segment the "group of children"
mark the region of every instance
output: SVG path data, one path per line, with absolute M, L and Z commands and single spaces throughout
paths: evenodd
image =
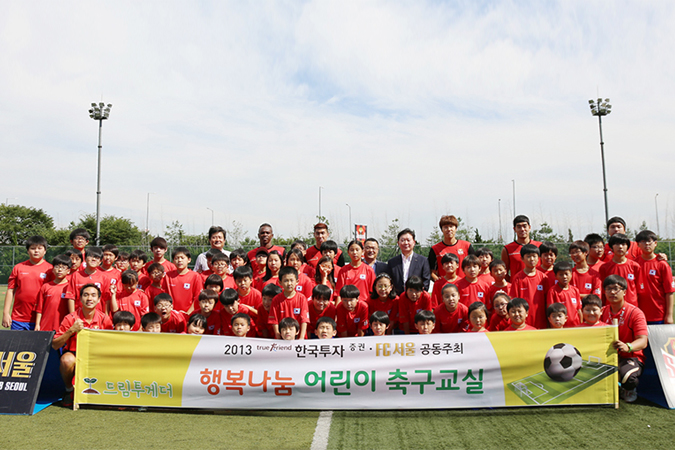
M 77 333 L 83 328 L 291 339 L 349 337 L 369 335 L 509 331 L 606 325 L 617 315 L 623 322 L 627 304 L 645 337 L 644 347 L 633 326 L 631 342 L 617 341 L 614 346 L 629 359 L 641 364 L 641 351 L 646 345 L 646 323 L 672 323 L 674 283 L 669 265 L 654 253 L 657 235 L 645 230 L 636 236 L 637 251 L 628 252 L 633 243 L 622 233 L 611 234 L 607 249 L 597 233 L 569 244 L 570 261 L 557 261 L 557 246 L 546 242 L 537 245 L 527 237 L 516 246 L 520 252 L 507 251 L 508 261 L 494 258 L 491 251 L 485 247 L 472 254 L 439 253 L 439 272 L 431 292 L 426 292 L 422 278 L 410 275 L 400 296 L 396 295 L 390 275 L 385 270 L 376 275 L 372 266 L 364 261 L 364 243 L 354 240 L 346 248 L 349 262 L 340 267 L 341 252 L 336 243 L 328 240 L 308 250 L 302 241 L 295 242 L 290 250 L 260 247 L 249 252 L 239 249 L 228 255 L 215 248 L 206 253 L 208 269 L 198 274 L 189 268 L 193 256 L 186 247 L 176 247 L 171 254 L 172 263 L 165 258 L 168 247 L 163 237 L 151 241 L 152 260 L 141 250 L 121 254 L 115 245 L 87 247 L 89 236 L 85 229 L 77 229 L 70 236 L 73 249 L 54 258 L 51 264 L 44 260 L 48 242 L 38 235 L 27 240 L 29 260 L 17 265 L 10 276 L 2 324 L 15 330 L 56 330 L 53 348 L 64 349 L 61 365 L 64 380 L 72 379 Z

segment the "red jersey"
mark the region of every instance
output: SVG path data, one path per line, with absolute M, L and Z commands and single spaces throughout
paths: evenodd
M 262 308 L 262 296 L 260 291 L 252 287 L 251 287 L 248 294 L 244 296 L 238 290 L 240 304 L 242 304 L 253 308 L 259 313 Z
M 544 329 L 548 327 L 548 321 L 546 315 L 546 303 L 547 277 L 543 272 L 536 270 L 532 276 L 528 276 L 524 271 L 519 272 L 512 278 L 511 295 L 512 298 L 519 297 L 525 299 L 528 303 L 529 307 L 529 311 L 527 319 L 527 324 L 539 329 Z
M 375 274 L 372 268 L 368 264 L 362 263 L 357 269 L 350 264 L 347 264 L 340 269 L 337 279 L 335 291 L 339 294 L 342 287 L 346 285 L 355 285 L 359 290 L 359 300 L 366 302 L 368 299 L 375 280 Z
M 493 276 L 489 273 L 483 273 L 478 276 L 479 279 L 486 282 L 491 285 L 494 284 L 495 280 Z
M 599 260 L 595 262 L 597 263 L 592 264 L 588 263 L 589 267 L 599 273 L 600 266 L 601 267 L 604 263 L 604 261 L 603 260 Z
M 641 269 L 640 289 L 638 293 L 638 298 L 639 308 L 644 312 L 647 322 L 656 322 L 665 320 L 666 306 L 666 295 L 675 292 L 675 282 L 673 279 L 672 271 L 668 263 L 664 261 L 660 261 L 656 258 L 650 260 L 646 260 L 640 257 L 637 261 Z
M 591 325 L 587 324 L 588 323 L 583 322 L 578 326 L 580 327 L 590 327 L 601 326 L 605 326 L 609 325 L 599 319 L 595 324 Z
M 489 312 L 493 310 L 493 306 L 492 302 L 496 293 L 499 292 L 503 292 L 508 295 L 511 291 L 511 283 L 507 282 L 507 286 L 496 286 L 495 284 L 491 285 L 488 294 L 486 306 Z M 494 330 L 489 330 L 492 331 Z
M 508 255 L 509 272 L 511 277 L 511 282 L 513 282 L 513 278 L 524 269 L 524 266 L 520 252 L 523 245 L 515 241 L 514 241 L 504 246 Z M 534 245 L 538 247 L 541 243 L 537 241 L 531 240 L 527 243 Z
M 581 320 L 580 319 L 579 311 L 581 310 L 581 296 L 577 288 L 571 285 L 569 286 L 567 290 L 563 290 L 558 284 L 550 289 L 547 295 L 547 307 L 554 303 L 562 303 L 567 308 L 567 320 L 563 328 L 570 328 L 579 326 Z
M 372 315 L 376 311 L 383 311 L 390 317 L 390 321 L 394 320 L 397 313 L 398 297 L 390 298 L 388 297 L 383 301 L 379 299 L 375 299 L 369 298 L 366 303 L 368 304 L 369 310 L 369 315 Z
M 171 262 L 165 259 L 161 264 L 164 268 L 165 272 L 165 274 L 173 270 L 177 270 L 176 266 Z M 154 263 L 154 260 L 151 260 L 144 265 L 143 270 L 146 274 L 149 266 Z
M 354 337 L 358 336 L 358 331 L 367 329 L 369 325 L 368 320 L 368 305 L 363 301 L 359 300 L 356 307 L 353 311 L 348 311 L 343 300 L 336 308 L 336 314 L 337 332 L 341 334 L 346 332 L 347 337 Z
M 460 279 L 459 277 L 452 281 L 448 281 L 443 277 L 438 279 L 438 280 L 434 282 L 431 296 L 432 300 L 432 304 L 434 308 L 439 305 L 443 303 L 442 298 L 442 291 L 444 287 L 448 284 L 453 284 L 456 286 Z
M 299 273 L 298 282 L 296 287 L 296 291 L 303 294 L 309 299 L 311 299 L 313 289 L 315 285 L 315 282 L 303 273 Z
M 110 298 L 109 279 L 101 272 L 97 270 L 91 274 L 87 274 L 86 271 L 78 271 L 72 274 L 66 293 L 66 299 L 74 299 L 76 309 L 80 307 L 79 302 L 81 288 L 87 284 L 94 284 L 101 289 L 101 299 L 95 308 L 103 313 Z
M 225 307 L 220 310 L 220 321 L 221 325 L 220 330 L 220 334 L 227 336 L 234 336 L 232 329 L 231 321 L 234 314 L 228 313 Z M 237 313 L 244 313 L 251 317 L 251 324 L 250 329 L 246 336 L 249 337 L 255 337 L 257 334 L 257 329 L 251 313 L 249 309 L 246 305 L 239 303 L 239 307 Z
M 268 323 L 274 325 L 279 323 L 283 318 L 288 317 L 295 318 L 298 322 L 300 324 L 309 322 L 309 316 L 307 300 L 304 295 L 296 291 L 295 295 L 290 298 L 286 298 L 283 292 L 274 297 L 270 310 L 268 321 Z
M 114 267 L 107 271 L 103 270 L 100 266 L 96 269 L 103 274 L 108 281 L 108 290 L 111 285 L 117 285 L 121 288 L 121 273 L 118 269 L 114 268 Z
M 14 300 L 11 317 L 12 321 L 34 323 L 35 321 L 35 309 L 38 299 L 38 295 L 43 284 L 53 279 L 52 265 L 43 260 L 38 264 L 33 264 L 28 260 L 15 265 L 10 274 L 7 287 L 14 290 Z
M 63 319 L 68 313 L 68 308 L 67 301 L 65 297 L 65 293 L 68 286 L 67 282 L 56 284 L 52 281 L 41 286 L 39 293 L 35 312 L 42 315 L 40 322 L 40 331 L 57 331 Z
M 185 316 L 184 314 L 175 310 L 172 310 L 169 319 L 165 322 L 161 322 L 161 332 L 166 333 L 178 333 L 178 334 L 186 332 L 187 328 Z
M 550 290 L 550 289 L 558 284 L 558 281 L 555 274 L 553 270 L 551 270 L 545 271 L 538 267 L 537 270 L 539 270 L 546 275 L 547 281 L 547 289 L 546 291 L 547 295 Z
M 599 273 L 590 267 L 585 273 L 579 273 L 575 267 L 572 272 L 572 277 L 570 284 L 578 289 L 582 297 L 591 294 L 601 296 L 602 292 L 601 287 L 601 281 Z
M 404 291 L 398 299 L 398 322 L 402 324 L 408 322 L 410 331 L 414 331 L 414 325 L 415 323 L 414 318 L 417 312 L 424 310 L 433 311 L 431 297 L 426 291 L 422 291 L 422 294 L 416 302 L 412 302 Z
M 608 276 L 613 274 L 622 276 L 627 282 L 627 291 L 624 300 L 636 306 L 638 305 L 638 296 L 637 298 L 640 276 L 641 273 L 639 264 L 632 260 L 628 259 L 623 263 L 617 263 L 612 260 L 607 261 L 601 266 L 599 274 L 602 281 Z
M 146 295 L 148 298 L 149 306 L 152 310 L 154 313 L 154 298 L 158 295 L 166 292 L 164 289 L 155 287 L 154 285 L 149 285 L 145 290 Z
M 321 312 L 317 311 L 313 304 L 312 300 L 308 300 L 308 310 L 310 319 L 308 323 L 307 330 L 307 335 L 315 334 L 315 330 L 316 324 L 319 318 L 324 317 L 329 317 L 335 320 L 336 316 L 336 307 L 332 302 Z
M 273 325 L 269 323 L 269 317 L 270 311 L 265 310 L 262 306 L 258 311 L 257 332 L 260 337 L 264 337 L 263 330 L 267 330 L 268 336 L 270 338 L 274 338 L 275 336 Z
M 149 312 L 149 301 L 147 295 L 142 291 L 138 289 L 132 293 L 128 293 L 123 287 L 116 295 L 118 307 L 120 311 L 129 311 L 135 316 L 135 323 L 131 331 L 136 331 L 140 330 L 141 324 L 141 317 L 145 314 Z M 153 305 L 153 312 L 154 310 L 154 303 Z
M 274 284 L 280 287 L 281 287 L 280 282 L 278 276 L 273 276 L 266 280 L 263 279 L 263 275 L 255 279 L 253 284 L 254 288 L 261 292 L 267 284 Z
M 146 288 L 152 284 L 152 280 L 146 275 L 143 275 L 139 274 L 139 279 L 137 287 L 142 290 L 146 291 Z
M 462 303 L 468 307 L 473 303 L 478 301 L 484 304 L 488 304 L 488 299 L 490 286 L 487 282 L 482 280 L 479 278 L 473 283 L 469 282 L 466 278 L 462 278 L 456 283 L 460 294 L 460 303 Z
M 602 310 L 601 321 L 609 324 L 613 323 L 613 319 L 618 319 L 619 340 L 625 343 L 629 343 L 634 341 L 636 337 L 641 335 L 648 336 L 648 331 L 647 322 L 643 312 L 637 307 L 624 301 L 624 306 L 616 314 L 612 314 L 611 305 L 604 306 Z M 620 358 L 627 358 L 636 357 L 644 364 L 645 358 L 643 350 L 639 350 L 631 353 L 619 352 Z
M 445 304 L 439 304 L 433 311 L 436 318 L 434 333 L 457 333 L 462 331 L 468 322 L 468 307 L 460 302 L 454 312 L 448 311 Z
M 221 321 L 220 312 L 212 310 L 207 318 L 199 309 L 194 312 L 190 315 L 200 314 L 206 317 L 207 321 L 204 333 L 206 335 L 221 335 Z
M 488 331 L 502 331 L 510 327 L 510 318 L 507 316 L 503 316 L 505 317 L 499 316 L 496 312 L 490 317 L 489 326 L 487 327 Z
M 108 316 L 99 310 L 94 310 L 94 315 L 91 321 L 87 321 L 84 317 L 83 312 L 81 308 L 77 308 L 76 311 L 65 316 L 58 329 L 54 337 L 55 339 L 61 336 L 72 327 L 77 319 L 81 319 L 83 323 L 83 327 L 89 329 L 96 329 L 109 330 L 113 329 L 112 322 Z M 77 332 L 69 338 L 64 347 L 66 351 L 76 352 L 77 338 Z
M 442 241 L 431 247 L 428 259 L 431 270 L 436 270 L 439 277 L 444 277 L 446 273 L 441 263 L 442 258 L 446 253 L 450 253 L 454 254 L 458 257 L 459 261 L 457 272 L 458 276 L 463 277 L 464 273 L 461 268 L 462 266 L 462 262 L 467 255 L 474 253 L 472 246 L 469 242 L 458 239 L 456 243 L 451 245 L 446 244 Z
M 162 280 L 162 289 L 172 297 L 174 310 L 186 312 L 192 307 L 194 302 L 198 300 L 198 296 L 202 289 L 202 284 L 201 275 L 189 269 L 185 274 L 179 274 L 176 269 L 167 273 Z

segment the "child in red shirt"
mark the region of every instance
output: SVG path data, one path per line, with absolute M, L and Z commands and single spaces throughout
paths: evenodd
M 453 284 L 449 283 L 444 286 L 442 292 L 442 303 L 437 306 L 434 310 L 435 320 L 436 326 L 434 332 L 439 333 L 456 333 L 463 330 L 467 321 L 468 315 L 468 310 L 467 306 L 460 302 L 460 294 L 458 288 Z
M 52 271 L 54 279 L 48 283 L 43 284 L 38 295 L 38 301 L 36 307 L 36 314 L 35 331 L 56 331 L 64 317 L 68 314 L 67 302 L 65 298 L 65 292 L 68 286 L 67 279 L 72 262 L 68 256 L 64 255 L 57 255 L 52 262 L 53 267 Z
M 504 330 L 507 331 L 513 331 L 536 330 L 537 328 L 527 324 L 527 321 L 529 306 L 526 300 L 521 298 L 514 298 L 508 304 L 507 308 L 510 320 L 510 326 Z
M 189 314 L 194 310 L 194 304 L 198 299 L 199 294 L 202 289 L 202 278 L 199 274 L 189 269 L 188 265 L 191 261 L 191 252 L 185 247 L 180 246 L 175 248 L 172 255 L 175 269 L 167 272 L 162 282 L 162 289 L 173 298 L 174 307 L 177 311 Z
M 165 292 L 163 285 L 163 280 L 165 276 L 165 269 L 161 264 L 157 263 L 151 263 L 147 269 L 148 273 L 148 277 L 152 284 L 147 285 L 144 290 L 145 291 L 150 303 L 152 303 L 153 299 L 158 295 Z M 143 285 L 142 284 L 139 280 L 139 285 Z
M 260 291 L 252 287 L 253 283 L 253 273 L 250 267 L 246 266 L 236 267 L 233 273 L 233 277 L 236 285 L 239 296 L 240 302 L 248 307 L 253 315 L 252 318 L 257 318 L 258 312 L 262 305 L 262 296 Z
M 296 291 L 298 276 L 297 270 L 291 267 L 286 266 L 279 270 L 279 276 L 282 286 L 283 292 L 275 297 L 272 303 L 268 321 L 274 328 L 274 335 L 276 339 L 280 339 L 279 326 L 279 322 L 286 317 L 292 317 L 296 319 L 300 325 L 300 329 L 299 340 L 306 339 L 307 324 L 309 321 L 309 316 L 307 300 L 304 295 Z
M 140 329 L 140 324 L 136 320 L 133 314 L 129 311 L 120 310 L 113 314 L 112 321 L 113 325 L 113 329 L 117 331 L 123 331 L 130 332 L 134 326 L 138 326 Z
M 394 290 L 390 275 L 385 272 L 383 272 L 376 277 L 370 297 L 367 302 L 371 316 L 376 311 L 383 311 L 390 317 L 395 317 L 397 314 L 397 296 Z
M 136 322 L 132 331 L 138 331 L 140 328 L 141 317 L 145 314 L 149 312 L 149 300 L 145 293 L 137 288 L 138 282 L 138 274 L 134 271 L 130 269 L 121 274 L 121 290 L 116 283 L 110 286 L 111 294 L 111 299 L 110 303 L 111 315 L 120 310 L 125 311 L 129 311 L 134 315 Z M 118 288 L 120 291 L 118 294 Z
M 435 316 L 433 312 L 427 310 L 423 310 L 416 313 L 415 318 L 415 326 L 417 330 L 419 335 L 427 335 L 432 333 L 435 327 Z
M 495 294 L 492 300 L 493 308 L 493 312 L 489 320 L 488 331 L 502 331 L 510 326 L 510 320 L 507 308 L 511 299 L 507 293 L 499 291 Z
M 349 284 L 340 289 L 340 298 L 343 300 L 336 306 L 337 326 L 337 330 L 340 337 L 359 337 L 364 335 L 364 331 L 368 328 L 368 307 L 366 303 L 360 299 L 361 294 L 356 286 Z
M 631 242 L 625 234 L 617 233 L 611 236 L 608 243 L 613 252 L 612 260 L 606 261 L 599 269 L 600 277 L 603 281 L 610 275 L 619 275 L 627 281 L 627 289 L 625 301 L 635 306 L 638 306 L 638 297 L 639 285 L 641 274 L 640 265 L 626 256 Z
M 242 313 L 238 313 L 232 316 L 231 323 L 231 327 L 233 336 L 238 337 L 244 337 L 250 332 L 251 328 L 251 318 L 248 314 Z
M 295 289 L 310 299 L 312 294 L 312 290 L 315 284 L 313 280 L 304 273 L 301 272 L 304 264 L 304 257 L 302 251 L 298 248 L 293 248 L 286 255 L 286 265 L 295 268 L 298 272 L 299 276 L 298 280 L 298 284 Z
M 308 307 L 310 319 L 307 328 L 307 332 L 310 338 L 317 338 L 316 330 L 315 329 L 319 319 L 323 317 L 329 317 L 335 320 L 336 314 L 336 308 L 332 301 L 332 291 L 328 286 L 322 285 L 318 285 L 313 288 L 311 299 L 308 300 Z
M 43 236 L 32 236 L 26 242 L 26 248 L 29 255 L 29 260 L 18 264 L 13 268 L 9 278 L 3 312 L 2 326 L 14 330 L 33 330 L 35 326 L 35 306 L 38 300 L 38 295 L 43 284 L 53 278 L 52 265 L 44 260 L 48 241 Z
M 638 294 L 638 300 L 639 308 L 644 312 L 647 322 L 652 325 L 673 323 L 673 293 L 675 289 L 675 284 L 670 266 L 667 262 L 659 259 L 655 253 L 657 242 L 656 234 L 648 230 L 642 230 L 635 238 L 642 255 L 637 259 L 642 277 L 640 284 L 641 289 Z
M 154 298 L 155 312 L 161 316 L 161 332 L 166 333 L 176 333 L 180 334 L 186 332 L 186 322 L 185 315 L 173 309 L 173 298 L 167 293 L 161 293 Z
M 153 256 L 153 261 L 147 263 L 145 266 L 146 272 L 149 265 L 153 262 L 161 264 L 164 268 L 166 273 L 176 269 L 175 265 L 169 261 L 165 259 L 164 255 L 165 255 L 168 249 L 168 245 L 165 239 L 161 237 L 156 237 L 151 241 L 150 245 Z
M 369 320 L 370 324 L 370 328 L 373 336 L 383 336 L 390 333 L 390 318 L 385 312 L 381 311 L 374 311 L 370 316 Z
M 424 289 L 424 283 L 421 277 L 417 276 L 412 276 L 405 282 L 405 292 L 399 297 L 398 304 L 398 321 L 404 334 L 411 334 L 411 322 L 414 327 L 414 318 L 416 313 L 422 310 L 433 310 L 431 296 Z
M 280 285 L 280 270 L 283 265 L 283 261 L 281 253 L 275 250 L 273 250 L 268 253 L 266 267 L 264 275 L 256 279 L 254 285 L 260 292 L 267 284 L 275 284 Z
M 599 268 L 604 264 L 604 258 L 605 244 L 603 239 L 600 235 L 595 233 L 591 233 L 584 238 L 584 242 L 588 243 L 589 249 L 587 259 L 587 263 L 589 267 L 599 272 Z
M 469 327 L 465 330 L 468 332 L 488 332 L 487 328 L 486 330 L 488 310 L 482 302 L 474 302 L 469 306 L 468 310 L 469 322 Z
M 569 255 L 575 265 L 572 274 L 572 279 L 570 284 L 578 289 L 582 299 L 589 294 L 601 295 L 601 280 L 598 272 L 590 267 L 587 261 L 590 246 L 585 242 L 578 240 L 569 245 Z
M 141 332 L 162 333 L 162 317 L 158 313 L 154 312 L 150 312 L 142 316 L 141 321 Z
M 460 302 L 467 307 L 474 302 L 478 301 L 486 303 L 490 288 L 490 284 L 486 281 L 478 278 L 481 268 L 479 258 L 473 255 L 468 255 L 462 262 L 462 266 L 465 276 L 458 281 L 456 285 L 460 293 Z
M 565 305 L 568 319 L 565 325 L 566 328 L 575 327 L 579 326 L 581 319 L 581 297 L 577 288 L 569 284 L 572 278 L 572 264 L 567 261 L 556 262 L 553 270 L 556 276 L 557 284 L 549 289 L 547 296 L 547 306 L 557 303 L 561 303 Z
M 117 246 L 113 244 L 108 244 L 103 247 L 103 255 L 99 269 L 106 277 L 109 281 L 109 286 L 119 283 L 121 280 L 121 272 L 115 267 L 115 263 L 119 254 L 119 251 Z
M 491 285 L 494 281 L 490 270 L 490 266 L 494 258 L 493 252 L 487 247 L 481 247 L 476 252 L 476 256 L 478 257 L 480 264 L 480 271 L 477 277 Z
M 492 302 L 497 292 L 509 293 L 511 289 L 511 284 L 506 280 L 507 272 L 505 263 L 499 259 L 495 259 L 490 265 L 490 271 L 494 281 L 488 292 L 488 299 L 486 306 L 489 312 L 493 312 L 493 306 Z M 506 310 L 503 311 L 506 315 Z
M 261 306 L 258 310 L 257 331 L 258 335 L 265 338 L 275 338 L 274 326 L 269 322 L 269 317 L 271 310 L 271 306 L 274 298 L 283 292 L 282 288 L 274 284 L 271 284 L 264 287 L 261 295 L 262 297 Z
M 282 340 L 296 340 L 299 332 L 299 324 L 297 320 L 291 317 L 284 317 L 279 323 L 279 329 Z
M 196 312 L 201 315 L 206 319 L 205 330 L 204 334 L 211 335 L 221 335 L 221 323 L 220 314 L 214 310 L 217 300 L 218 302 L 219 294 L 210 289 L 203 289 L 198 296 L 199 308 Z
M 540 329 L 547 328 L 548 322 L 546 318 L 546 293 L 548 289 L 547 275 L 536 268 L 539 260 L 539 249 L 534 245 L 529 244 L 523 246 L 521 250 L 521 259 L 524 265 L 524 269 L 512 277 L 511 298 L 523 298 L 528 305 L 527 323 L 535 328 Z
M 231 328 L 232 318 L 236 313 L 244 313 L 250 316 L 248 306 L 239 303 L 239 296 L 236 290 L 227 287 L 220 295 L 219 299 L 222 306 L 220 312 L 221 334 L 227 336 L 234 336 Z M 248 334 L 248 337 L 255 337 L 255 325 L 252 325 L 251 329 Z
M 568 311 L 566 307 L 563 303 L 556 302 L 549 305 L 546 310 L 547 318 L 549 322 L 550 328 L 555 329 L 561 329 L 565 327 L 568 322 Z
M 432 304 L 434 308 L 441 304 L 442 304 L 442 291 L 445 285 L 451 283 L 456 285 L 460 278 L 457 273 L 459 266 L 459 257 L 453 253 L 445 253 L 441 258 L 441 266 L 443 269 L 443 275 L 438 278 L 434 283 L 432 291 Z
M 602 300 L 596 294 L 588 294 L 582 301 L 582 314 L 583 320 L 580 326 L 584 327 L 593 326 L 604 326 L 608 325 L 600 320 L 602 313 Z
M 335 291 L 341 292 L 342 287 L 348 285 L 353 285 L 357 287 L 360 293 L 359 300 L 366 302 L 368 298 L 375 279 L 375 274 L 372 268 L 367 264 L 362 261 L 363 255 L 363 245 L 360 241 L 354 240 L 348 244 L 348 254 L 350 258 L 350 263 L 341 268 L 338 274 Z M 340 297 L 338 297 L 338 304 L 340 301 Z

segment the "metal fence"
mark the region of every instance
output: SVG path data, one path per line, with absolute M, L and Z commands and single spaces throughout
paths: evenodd
M 25 248 L 21 246 L 0 246 L 0 284 L 7 284 L 8 279 L 12 269 L 15 265 L 28 259 L 28 255 Z M 675 263 L 673 259 L 675 248 L 675 241 L 659 241 L 656 252 L 665 253 L 668 257 L 668 261 L 672 269 Z M 394 246 L 381 246 L 380 251 L 379 260 L 386 261 L 398 253 L 398 248 Z M 474 250 L 483 247 L 489 248 L 494 254 L 495 258 L 499 258 L 503 245 L 491 243 L 473 243 Z M 46 260 L 51 261 L 54 256 L 64 253 L 71 247 L 67 246 L 61 246 L 59 247 L 50 247 L 47 252 Z M 197 255 L 208 250 L 211 247 L 207 246 L 187 246 L 192 255 L 192 267 L 196 260 Z M 556 243 L 559 253 L 558 260 L 569 260 L 568 251 L 569 243 Z M 139 248 L 147 252 L 149 258 L 153 258 L 148 249 L 137 246 L 120 246 L 118 250 L 130 252 Z M 414 251 L 427 257 L 429 251 L 429 247 L 417 245 Z M 174 247 L 169 247 L 167 254 L 168 259 Z M 345 245 L 340 246 L 345 253 L 345 258 L 347 258 Z M 245 247 L 246 252 L 255 247 Z

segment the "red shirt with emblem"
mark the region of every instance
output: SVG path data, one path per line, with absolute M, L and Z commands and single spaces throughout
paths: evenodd
M 488 301 L 490 286 L 487 282 L 478 278 L 472 283 L 465 278 L 461 278 L 456 284 L 460 294 L 460 302 L 468 307 L 473 303 L 477 301 L 487 305 Z
M 44 260 L 38 264 L 33 264 L 28 260 L 15 265 L 10 274 L 8 282 L 8 289 L 14 289 L 14 300 L 11 318 L 13 321 L 35 323 L 35 309 L 38 299 L 38 295 L 43 284 L 53 279 L 52 265 Z
M 640 276 L 641 272 L 639 264 L 631 259 L 627 259 L 624 263 L 617 263 L 612 260 L 605 262 L 601 267 L 599 272 L 602 282 L 608 275 L 619 275 L 627 280 L 627 291 L 624 300 L 636 306 L 638 305 L 638 296 L 637 298 Z
M 519 272 L 512 280 L 511 293 L 512 298 L 518 297 L 526 300 L 529 306 L 529 310 L 526 323 L 540 329 L 548 328 L 548 321 L 546 315 L 546 294 L 548 281 L 546 274 L 537 269 L 532 276 L 527 275 L 524 271 Z
M 614 319 L 618 319 L 619 340 L 625 343 L 630 343 L 634 341 L 636 337 L 641 335 L 648 336 L 648 328 L 646 319 L 643 312 L 637 307 L 624 301 L 624 306 L 616 314 L 612 313 L 611 305 L 604 306 L 602 312 L 600 320 L 608 324 L 612 324 Z M 637 357 L 644 364 L 645 358 L 643 350 L 638 350 L 631 353 L 620 352 L 618 353 L 621 358 L 626 358 Z
M 199 294 L 202 289 L 202 280 L 200 274 L 189 269 L 185 274 L 179 274 L 176 269 L 167 273 L 162 280 L 162 289 L 172 297 L 173 301 L 173 306 L 175 310 L 180 311 L 187 312 L 198 298 Z
M 128 293 L 120 283 L 116 297 L 119 311 L 130 311 L 134 316 L 136 321 L 131 331 L 138 331 L 141 327 L 141 317 L 145 314 L 149 312 L 149 301 L 147 295 L 141 290 L 137 289 L 132 293 Z M 153 305 L 153 312 L 154 310 L 154 303 Z M 113 315 L 111 311 L 111 317 Z
M 295 318 L 298 322 L 300 324 L 309 322 L 309 316 L 307 300 L 304 295 L 296 291 L 294 296 L 290 298 L 286 298 L 283 292 L 274 297 L 270 310 L 268 321 L 269 324 L 274 325 L 279 323 L 283 318 L 288 317 Z
M 186 332 L 187 328 L 185 316 L 184 314 L 175 310 L 172 310 L 169 319 L 165 322 L 161 322 L 161 332 L 166 333 L 178 333 L 178 334 Z
M 567 320 L 563 328 L 570 328 L 579 326 L 581 321 L 579 312 L 581 309 L 581 296 L 578 289 L 571 285 L 565 290 L 558 285 L 556 285 L 550 289 L 547 295 L 547 307 L 554 303 L 562 303 L 567 308 Z
M 335 305 L 331 302 L 323 311 L 319 311 L 315 308 L 312 300 L 308 300 L 308 310 L 310 319 L 308 323 L 307 330 L 307 334 L 315 333 L 316 324 L 319 318 L 324 317 L 329 317 L 335 320 L 336 316 L 336 309 Z
M 349 312 L 345 307 L 345 303 L 343 300 L 336 308 L 336 314 L 337 332 L 342 333 L 346 332 L 348 337 L 358 337 L 358 330 L 365 330 L 369 327 L 368 320 L 368 306 L 366 302 L 359 300 L 354 310 Z
M 638 300 L 639 308 L 644 312 L 647 322 L 656 322 L 665 320 L 666 306 L 666 295 L 675 292 L 675 284 L 670 266 L 666 261 L 660 261 L 656 258 L 649 260 L 640 257 L 637 261 L 641 269 L 640 291 L 638 293 Z
M 53 280 L 41 286 L 38 296 L 38 301 L 35 312 L 41 314 L 40 327 L 40 331 L 57 331 L 63 319 L 68 313 L 68 308 L 67 301 L 65 297 L 65 292 L 68 286 L 68 281 L 56 285 Z
M 350 264 L 347 264 L 340 269 L 337 279 L 335 291 L 339 294 L 342 287 L 346 285 L 355 285 L 359 290 L 359 300 L 366 302 L 368 299 L 375 280 L 375 274 L 372 268 L 368 264 L 362 263 L 356 268 Z
M 434 333 L 457 333 L 462 331 L 468 322 L 468 307 L 460 302 L 454 312 L 449 312 L 445 304 L 439 304 L 433 311 L 436 318 Z
M 112 330 L 113 328 L 112 322 L 109 316 L 98 310 L 94 310 L 94 315 L 91 321 L 87 321 L 84 317 L 82 308 L 77 308 L 76 311 L 65 316 L 58 329 L 53 339 L 55 339 L 61 336 L 72 327 L 77 319 L 81 319 L 83 323 L 83 328 L 91 329 Z M 76 352 L 77 340 L 77 332 L 69 338 L 64 347 L 66 351 Z
M 80 295 L 80 291 L 83 286 L 87 284 L 94 284 L 101 289 L 101 299 L 95 308 L 104 313 L 106 304 L 108 303 L 110 298 L 109 279 L 101 272 L 97 270 L 90 274 L 88 274 L 83 270 L 72 273 L 68 288 L 66 290 L 66 299 L 73 299 L 75 303 L 75 309 L 82 307 L 79 303 Z
M 437 271 L 439 277 L 444 277 L 445 273 L 446 273 L 441 263 L 442 258 L 446 253 L 450 253 L 454 254 L 458 257 L 459 261 L 457 272 L 458 276 L 463 277 L 464 273 L 461 268 L 462 262 L 467 255 L 473 253 L 472 245 L 466 241 L 458 239 L 456 243 L 452 245 L 447 245 L 442 241 L 436 244 L 430 249 L 429 260 L 430 269 Z
M 572 272 L 572 278 L 570 284 L 578 289 L 581 295 L 584 296 L 591 294 L 601 296 L 602 292 L 601 287 L 601 281 L 599 273 L 590 267 L 585 273 L 580 273 L 574 268 Z
M 402 324 L 405 323 L 409 323 L 409 328 L 411 332 L 414 331 L 414 325 L 415 323 L 414 318 L 417 312 L 424 310 L 433 311 L 431 296 L 425 291 L 423 291 L 420 297 L 415 303 L 410 300 L 405 292 L 398 297 L 398 322 Z

